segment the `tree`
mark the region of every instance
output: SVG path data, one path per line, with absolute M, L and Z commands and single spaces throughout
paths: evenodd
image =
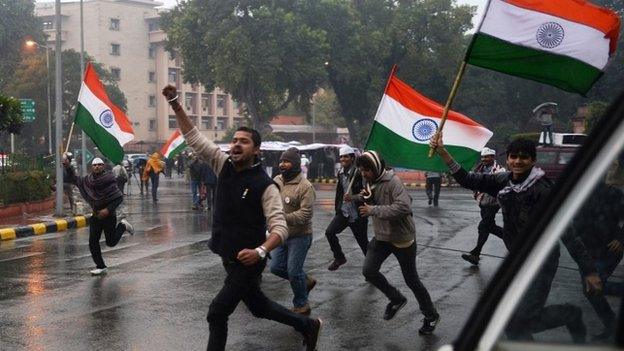
M 314 114 L 315 124 L 326 127 L 346 127 L 345 119 L 340 113 L 340 107 L 337 102 L 336 95 L 332 90 L 323 90 L 316 94 L 314 101 Z
M 34 1 L 30 0 L 12 0 L 10 1 L 0 1 L 0 41 L 0 82 L 0 91 L 4 91 L 6 85 L 10 80 L 13 71 L 19 63 L 22 50 L 26 38 L 33 38 L 38 41 L 44 38 L 39 19 L 34 16 Z
M 20 101 L 11 97 L 7 97 L 0 95 L 0 133 L 5 132 L 16 134 L 20 132 L 23 122 L 21 107 Z
M 391 68 L 396 63 L 400 68 L 400 76 L 418 90 L 431 97 L 440 99 L 448 93 L 458 63 L 463 53 L 464 33 L 470 28 L 474 8 L 469 6 L 456 6 L 452 0 L 423 0 L 417 1 L 365 0 L 356 1 L 342 0 L 309 1 L 302 11 L 306 20 L 312 27 L 325 30 L 330 47 L 329 62 L 327 66 L 328 80 L 336 95 L 339 105 L 352 139 L 357 144 L 362 144 L 371 124 Z
M 161 22 L 169 40 L 168 49 L 172 52 L 179 51 L 184 59 L 184 79 L 188 82 L 203 84 L 209 91 L 217 85 L 243 104 L 255 128 L 261 129 L 269 119 L 292 102 L 306 106 L 324 76 L 324 65 L 327 49 L 324 32 L 306 25 L 296 10 L 304 0 L 295 1 L 253 0 L 242 1 L 228 0 L 190 0 L 181 3 L 168 13 L 162 15 Z
M 5 88 L 18 98 L 29 98 L 35 100 L 35 121 L 25 124 L 20 142 L 21 146 L 35 153 L 42 153 L 47 152 L 47 143 L 41 142 L 48 138 L 47 129 L 47 73 L 45 52 L 41 50 L 24 55 L 14 72 L 13 77 Z M 63 129 L 66 138 L 74 116 L 78 95 L 82 80 L 80 73 L 80 54 L 73 50 L 66 50 L 62 53 L 63 119 Z M 127 108 L 126 100 L 111 73 L 87 54 L 84 62 L 92 62 L 93 66 L 100 77 L 112 102 L 124 110 Z M 54 93 L 55 79 L 53 67 L 50 73 L 51 99 L 53 105 L 55 100 Z M 50 68 L 54 66 L 55 57 L 51 51 L 50 56 Z M 72 142 L 78 141 L 74 134 Z M 51 106 L 53 112 L 55 106 Z M 73 132 L 79 132 L 79 128 Z
M 596 125 L 598 121 L 604 114 L 609 106 L 605 102 L 599 101 L 594 101 L 588 105 L 588 115 L 585 121 L 585 133 L 589 134 Z

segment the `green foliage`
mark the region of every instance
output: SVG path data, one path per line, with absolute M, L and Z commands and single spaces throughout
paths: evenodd
M 20 98 L 29 98 L 35 101 L 36 118 L 34 122 L 25 124 L 21 141 L 31 143 L 24 148 L 31 150 L 36 154 L 47 153 L 48 121 L 48 100 L 47 96 L 48 70 L 46 66 L 45 49 L 36 50 L 32 47 L 30 52 L 22 57 L 21 61 L 13 73 L 13 78 L 7 85 L 7 90 Z M 79 91 L 82 80 L 80 73 L 80 53 L 73 50 L 66 50 L 62 52 L 63 109 L 63 130 L 68 131 L 73 120 Z M 116 81 L 110 72 L 88 55 L 85 55 L 85 62 L 91 62 L 103 83 L 111 101 L 124 110 L 127 108 L 126 98 L 119 88 Z M 55 61 L 54 52 L 50 50 L 50 87 L 51 111 L 54 112 L 54 104 L 55 100 L 54 93 L 55 80 L 54 71 Z M 80 132 L 77 127 L 71 143 L 78 143 L 78 138 L 74 137 Z
M 184 60 L 184 77 L 187 82 L 202 83 L 209 90 L 218 85 L 238 101 L 245 104 L 246 112 L 251 118 L 254 127 L 259 128 L 278 112 L 294 101 L 302 105 L 306 105 L 324 77 L 324 65 L 327 49 L 324 32 L 306 25 L 297 11 L 300 1 L 272 1 L 266 0 L 246 1 L 224 0 L 191 0 L 180 3 L 176 8 L 161 17 L 161 22 L 168 36 L 170 50 L 180 50 Z
M 471 28 L 471 18 L 476 8 L 464 5 L 458 6 L 451 0 L 396 1 L 364 0 L 360 1 L 338 0 L 308 1 L 302 10 L 306 20 L 312 27 L 325 30 L 330 47 L 329 62 L 327 68 L 328 80 L 334 92 L 352 139 L 357 144 L 362 144 L 367 134 L 382 94 L 391 67 L 396 63 L 400 68 L 400 76 L 418 90 L 431 97 L 440 99 L 448 93 L 458 63 L 461 59 L 465 47 L 463 33 Z
M 24 172 L 0 173 L 0 206 L 7 205 L 15 203 L 42 200 L 48 198 L 51 194 L 51 183 L 46 173 L 42 171 L 27 171 Z
M 585 121 L 585 134 L 589 134 L 595 126 L 600 118 L 604 115 L 608 107 L 607 103 L 600 101 L 594 101 L 588 105 L 588 115 Z
M 23 124 L 22 114 L 20 101 L 11 97 L 7 97 L 0 95 L 0 133 L 5 132 L 19 134 L 21 128 Z
M 44 36 L 41 29 L 40 20 L 34 16 L 34 1 L 30 0 L 5 0 L 0 2 L 0 91 L 5 91 L 6 84 L 11 81 L 11 77 L 14 70 L 19 63 L 25 41 L 29 39 L 41 40 Z
M 337 100 L 336 95 L 332 90 L 324 90 L 316 95 L 314 99 L 314 114 L 315 124 L 326 127 L 346 127 L 346 123 L 344 118 L 340 112 L 340 107 Z

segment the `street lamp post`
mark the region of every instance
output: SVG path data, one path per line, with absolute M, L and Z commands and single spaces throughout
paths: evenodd
M 26 42 L 26 45 L 30 47 L 35 46 L 39 48 L 44 48 L 46 53 L 47 85 L 46 83 L 47 93 L 47 107 L 48 129 L 48 154 L 51 155 L 52 153 L 52 142 L 51 119 L 51 100 L 50 85 L 51 81 L 50 76 L 49 53 L 49 47 L 46 45 L 42 45 L 34 41 L 30 40 Z
M 63 216 L 63 177 L 61 165 L 61 155 L 63 151 L 62 124 L 62 98 L 63 94 L 62 87 L 62 81 L 61 34 L 61 0 L 56 0 L 55 5 L 55 25 L 56 29 L 55 58 L 55 119 L 56 123 L 55 128 L 55 151 L 56 185 L 56 197 L 55 216 Z

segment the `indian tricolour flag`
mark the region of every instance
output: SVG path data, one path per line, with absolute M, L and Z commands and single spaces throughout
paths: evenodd
M 187 146 L 185 140 L 181 134 L 179 130 L 176 129 L 174 133 L 170 137 L 161 150 L 161 154 L 166 158 L 171 158 L 175 156 L 184 150 Z
M 111 102 L 106 93 L 105 89 L 98 76 L 90 62 L 87 66 L 79 94 L 75 123 L 79 125 L 98 147 L 101 153 L 113 162 L 118 163 L 122 161 L 124 153 L 123 146 L 134 138 L 133 129 L 131 124 L 128 118 L 123 111 Z
M 439 172 L 446 171 L 448 167 L 437 154 L 433 158 L 428 158 L 429 148 L 429 141 L 439 128 L 443 111 L 442 106 L 420 94 L 408 85 L 392 74 L 380 103 L 365 149 L 378 151 L 389 165 L 406 168 Z M 449 111 L 448 117 L 443 130 L 443 140 L 446 148 L 456 160 L 466 169 L 472 168 L 480 156 L 480 152 L 494 133 L 460 113 Z
M 579 93 L 584 95 L 601 76 L 609 60 L 615 53 L 619 32 L 620 20 L 616 13 L 583 0 L 490 0 L 483 19 L 467 52 L 466 63 L 537 81 L 558 87 L 564 90 Z

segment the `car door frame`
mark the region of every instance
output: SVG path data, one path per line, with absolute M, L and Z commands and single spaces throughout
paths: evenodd
M 624 149 L 624 93 L 613 103 L 588 137 L 585 144 L 578 151 L 553 189 L 550 201 L 540 204 L 534 213 L 540 214 L 527 229 L 525 240 L 519 245 L 518 250 L 507 256 L 482 295 L 453 345 L 454 351 L 490 350 L 494 347 L 516 307 L 536 274 L 563 232 L 597 183 L 604 175 L 611 163 Z M 616 334 L 616 345 L 624 346 L 623 323 L 618 323 Z

